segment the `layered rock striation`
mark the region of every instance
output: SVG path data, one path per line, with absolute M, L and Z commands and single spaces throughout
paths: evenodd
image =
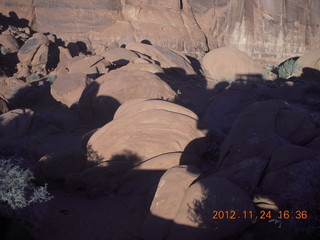
M 115 42 L 121 45 L 131 42 L 147 40 L 153 44 L 183 52 L 202 54 L 207 51 L 218 47 L 233 46 L 243 51 L 255 59 L 261 59 L 265 62 L 278 62 L 291 57 L 302 55 L 319 46 L 319 20 L 320 2 L 316 0 L 305 1 L 301 0 L 268 0 L 264 1 L 258 0 L 241 0 L 237 1 L 225 0 L 203 1 L 187 0 L 169 0 L 165 1 L 145 0 L 139 2 L 130 0 L 87 1 L 39 0 L 5 0 L 0 3 L 3 15 L 8 16 L 10 12 L 14 11 L 18 17 L 27 19 L 32 27 L 40 32 L 49 32 L 55 34 L 67 42 L 77 40 L 83 41 L 96 50 L 110 46 Z

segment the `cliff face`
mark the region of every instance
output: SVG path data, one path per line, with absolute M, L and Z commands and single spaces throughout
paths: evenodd
M 316 47 L 320 47 L 320 33 L 319 29 L 320 17 L 320 0 L 191 0 L 167 0 L 163 1 L 151 0 L 136 1 L 132 0 L 73 0 L 69 1 L 59 0 L 3 0 L 0 4 L 2 14 L 8 16 L 10 11 L 14 11 L 19 18 L 26 18 L 37 31 L 54 33 L 65 41 L 73 41 L 82 40 L 95 49 L 103 48 L 114 42 L 121 44 L 133 41 L 147 40 L 154 44 L 174 49 L 179 51 L 200 53 L 217 47 L 234 46 L 256 59 L 261 59 L 266 62 L 277 62 L 293 56 L 301 55 Z
M 208 45 L 210 49 L 223 46 L 234 46 L 245 52 L 254 58 L 272 62 L 274 59 L 281 60 L 308 52 L 309 50 L 320 46 L 320 30 L 319 26 L 320 20 L 320 0 L 240 0 L 236 1 L 228 0 L 217 0 L 213 1 L 207 0 L 189 0 L 197 21 L 207 37 L 208 41 Z

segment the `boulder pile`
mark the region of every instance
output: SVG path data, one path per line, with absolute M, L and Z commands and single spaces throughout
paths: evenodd
M 134 41 L 120 47 L 115 43 L 92 53 L 80 41 L 67 45 L 54 35 L 20 29 L 9 31 L 13 27 L 3 26 L 6 30 L 0 33 L 1 59 L 9 60 L 5 68 L 1 62 L 0 83 L 0 156 L 22 157 L 35 174 L 37 184 L 48 185 L 49 189 L 57 198 L 55 207 L 48 205 L 49 213 L 33 224 L 35 235 L 42 228 L 55 232 L 55 239 L 67 239 L 67 235 L 56 230 L 64 224 L 70 226 L 71 231 L 83 233 L 86 223 L 97 237 L 100 229 L 93 224 L 103 214 L 106 219 L 115 218 L 102 211 L 98 217 L 83 212 L 92 202 L 83 199 L 89 198 L 100 206 L 107 204 L 115 199 L 136 199 L 139 204 L 127 202 L 118 208 L 132 209 L 143 204 L 141 217 L 133 234 L 120 239 L 170 240 L 177 239 L 233 239 L 237 240 L 254 239 L 306 239 L 313 234 L 318 236 L 320 190 L 320 105 L 319 50 L 300 57 L 296 63 L 302 66 L 302 71 L 287 79 L 281 78 L 267 80 L 261 67 L 245 53 L 233 47 L 217 48 L 207 53 L 201 60 L 169 48 L 144 42 Z M 123 10 L 132 21 L 137 36 L 142 35 L 146 20 L 159 19 L 162 12 L 154 16 L 143 7 L 139 15 L 135 2 L 129 1 L 128 7 Z M 169 20 L 179 12 L 185 22 L 190 10 L 182 10 L 171 1 L 170 9 L 177 9 L 170 14 L 166 13 Z M 73 195 L 75 203 L 70 211 L 61 207 L 58 202 Z M 169 30 L 176 31 L 174 23 Z M 185 47 L 190 46 L 187 38 Z

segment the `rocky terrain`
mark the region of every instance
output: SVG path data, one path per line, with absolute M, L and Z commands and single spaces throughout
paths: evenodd
M 156 240 L 195 239 L 260 240 L 278 240 L 319 239 L 320 188 L 320 96 L 319 1 L 195 1 L 79 1 L 75 2 L 30 0 L 3 1 L 0 6 L 0 98 L 0 239 L 33 239 L 60 240 L 69 239 L 126 240 L 135 239 Z M 13 202 L 23 204 L 23 198 L 11 189 L 7 190 L 17 198 L 13 200 L 6 199 L 5 180 L 17 170 L 14 166 L 32 172 L 32 187 L 47 190 L 51 197 L 42 202 L 31 202 L 25 207 L 13 209 Z M 34 196 L 30 189 L 25 192 L 27 198 Z M 38 199 L 45 199 L 39 191 Z
M 303 55 L 312 49 L 320 47 L 319 39 L 320 5 L 318 0 L 229 0 L 165 0 L 160 1 L 152 0 L 94 0 L 90 1 L 80 0 L 1 0 L 0 5 L 3 14 L 8 16 L 12 10 L 21 18 L 28 20 L 33 29 L 39 32 L 45 32 L 55 33 L 58 37 L 68 42 L 83 41 L 98 52 L 103 51 L 105 47 L 116 43 L 120 46 L 129 42 L 140 42 L 146 39 L 153 44 L 186 53 L 192 53 L 197 56 L 202 56 L 206 51 L 225 46 L 233 46 L 244 52 L 257 61 L 278 63 L 291 57 Z

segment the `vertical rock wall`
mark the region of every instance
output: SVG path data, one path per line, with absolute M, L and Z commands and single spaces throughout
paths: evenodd
M 83 41 L 95 49 L 106 47 L 113 42 L 117 42 L 121 45 L 129 42 L 147 40 L 153 44 L 171 48 L 177 51 L 202 53 L 211 49 L 226 46 L 234 46 L 256 59 L 266 62 L 278 62 L 288 58 L 304 54 L 315 48 L 320 47 L 320 33 L 319 29 L 320 17 L 320 0 L 184 0 L 143 0 L 139 1 L 127 0 L 94 0 L 90 1 L 82 0 L 1 0 L 0 5 L 2 14 L 8 16 L 10 11 L 14 11 L 18 17 L 28 19 L 30 23 L 37 31 L 54 33 L 66 41 Z

